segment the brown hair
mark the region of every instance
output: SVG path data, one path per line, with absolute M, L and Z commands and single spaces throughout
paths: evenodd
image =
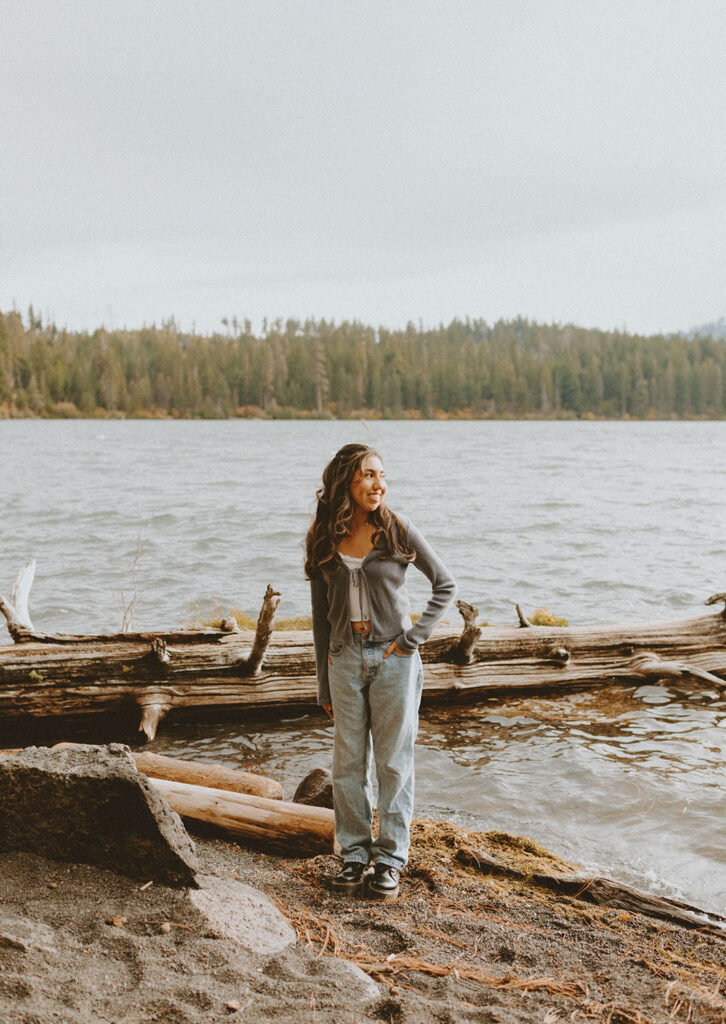
M 350 488 L 352 480 L 366 457 L 373 455 L 380 457 L 374 449 L 360 443 L 351 443 L 343 446 L 326 466 L 323 473 L 323 483 L 316 493 L 317 503 L 314 520 L 307 534 L 305 568 L 307 578 L 322 575 L 327 578 L 340 563 L 336 547 L 351 531 L 354 509 Z M 384 503 L 369 514 L 369 520 L 376 528 L 373 535 L 373 545 L 381 549 L 381 556 L 388 559 L 397 553 L 409 561 L 414 561 L 415 552 L 408 546 L 405 527 L 401 521 Z

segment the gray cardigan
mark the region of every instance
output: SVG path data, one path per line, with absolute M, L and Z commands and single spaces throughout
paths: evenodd
M 432 593 L 425 611 L 415 624 L 411 625 L 409 600 L 405 584 L 405 577 L 409 562 L 398 554 L 386 559 L 379 548 L 374 547 L 365 558 L 359 571 L 362 585 L 366 586 L 370 603 L 371 629 L 368 640 L 389 643 L 394 640 L 402 651 L 413 653 L 430 635 L 456 595 L 456 583 L 448 570 L 418 530 L 408 521 L 402 519 L 407 535 L 407 542 L 416 554 L 413 564 L 431 581 Z M 352 640 L 348 599 L 349 570 L 340 562 L 326 581 L 321 574 L 311 579 L 312 621 L 318 684 L 318 704 L 331 704 L 328 680 L 328 665 L 329 647 L 346 647 Z

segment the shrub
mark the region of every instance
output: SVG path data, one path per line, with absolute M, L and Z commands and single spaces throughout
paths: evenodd
M 546 605 L 544 608 L 538 609 L 528 618 L 532 625 L 560 627 L 567 627 L 569 624 L 567 620 L 556 616 L 550 612 Z

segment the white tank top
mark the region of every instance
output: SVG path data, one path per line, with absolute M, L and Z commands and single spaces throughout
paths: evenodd
M 358 558 L 339 553 L 339 557 L 347 569 L 349 576 L 349 605 L 351 621 L 370 621 L 370 608 L 367 589 L 364 579 L 359 571 L 365 558 Z

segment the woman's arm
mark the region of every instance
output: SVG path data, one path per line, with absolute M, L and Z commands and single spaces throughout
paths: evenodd
M 406 525 L 408 543 L 416 553 L 414 564 L 431 582 L 432 593 L 424 613 L 413 626 L 396 638 L 395 643 L 398 648 L 405 653 L 413 653 L 419 645 L 427 640 L 457 594 L 456 582 L 447 568 L 419 531 L 409 521 Z
M 328 616 L 328 607 L 327 584 L 323 576 L 311 578 L 312 626 L 318 684 L 318 693 L 317 700 L 318 704 L 328 708 L 331 704 L 331 700 L 328 679 L 328 662 L 330 627 Z

